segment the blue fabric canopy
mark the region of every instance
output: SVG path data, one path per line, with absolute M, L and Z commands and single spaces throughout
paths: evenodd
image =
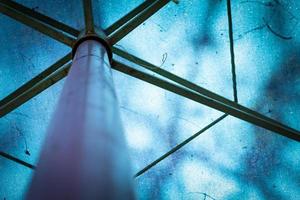
M 138 199 L 162 199 L 166 200 L 197 199 L 253 199 L 258 200 L 281 199 L 300 199 L 300 143 L 234 117 L 227 116 L 180 149 L 164 159 L 139 176 L 135 178 L 136 190 Z M 300 33 L 299 19 L 300 0 L 282 0 L 258 1 L 238 0 L 231 1 L 236 85 L 239 104 L 247 107 L 297 130 L 300 130 Z M 232 57 L 230 46 L 227 5 L 225 0 L 183 0 L 178 3 L 170 2 L 114 46 L 118 48 L 233 101 L 232 76 Z M 138 172 L 164 154 L 223 115 L 221 112 L 117 71 L 112 71 L 127 142 L 129 149 L 134 172 Z M 0 99 L 2 99 L 68 53 L 71 48 L 5 15 L 0 14 Z M 61 80 L 38 95 L 0 119 L 0 151 L 34 166 L 38 160 L 45 137 L 46 131 L 64 82 Z M 82 30 L 84 26 L 82 0 L 55 0 L 51 1 L 31 0 L 17 0 L 18 3 L 77 29 Z M 13 200 L 23 199 L 29 186 L 34 170 L 0 155 L 0 199 Z M 96 26 L 105 29 L 144 1 L 138 0 L 105 0 L 93 0 Z M 165 78 L 115 55 L 115 59 L 137 69 L 165 80 Z

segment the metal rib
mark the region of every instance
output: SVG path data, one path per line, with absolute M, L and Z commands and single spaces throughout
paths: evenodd
M 118 20 L 106 29 L 105 32 L 108 36 L 109 35 L 125 24 L 134 17 L 143 11 L 151 5 L 155 0 L 147 0 L 132 10 L 127 14 Z
M 5 5 L 31 17 L 35 19 L 36 20 L 43 22 L 57 29 L 58 30 L 62 31 L 76 37 L 79 35 L 79 31 L 67 25 L 49 17 L 34 10 L 24 6 L 23 5 L 13 1 L 9 0 L 0 0 L 0 4 L 1 3 Z
M 210 124 L 206 126 L 198 132 L 188 138 L 170 150 L 169 151 L 158 158 L 142 169 L 135 174 L 134 177 L 136 178 L 143 174 L 149 170 L 160 162 L 162 161 L 177 151 L 190 142 L 204 132 L 215 125 L 216 124 L 222 120 L 227 116 L 229 115 L 225 114 L 223 115 L 215 120 L 216 121 L 211 122 Z
M 113 52 L 117 55 L 130 61 L 144 68 L 154 72 L 162 76 L 183 86 L 189 89 L 197 92 L 202 95 L 206 96 L 210 98 L 218 101 L 224 104 L 234 107 L 238 110 L 248 113 L 262 120 L 268 121 L 270 123 L 280 124 L 281 126 L 287 128 L 285 129 L 290 129 L 289 127 L 261 114 L 246 107 L 240 105 L 215 93 L 212 92 L 189 81 L 169 72 L 148 62 L 141 59 L 122 50 L 118 48 L 114 47 L 113 48 Z
M 31 169 L 35 169 L 35 166 L 24 161 L 10 155 L 4 152 L 0 151 L 0 155 L 5 158 L 17 163 L 21 165 Z
M 16 90 L 4 98 L 0 101 L 0 108 L 2 107 L 9 102 L 16 98 L 23 93 L 28 90 L 29 90 L 41 81 L 61 67 L 71 60 L 72 56 L 71 57 L 71 53 L 68 54 L 59 60 L 36 76 L 29 81 L 24 84 Z
M 4 116 L 32 98 L 51 86 L 66 76 L 71 65 L 72 64 L 68 64 L 66 65 L 55 72 L 53 73 L 45 79 L 41 81 L 32 87 L 28 90 L 27 90 L 23 93 L 7 103 L 1 107 L 0 108 L 0 118 Z
M 94 25 L 94 20 L 93 15 L 92 4 L 91 0 L 82 0 L 83 4 L 84 12 L 84 19 L 85 23 L 86 33 L 93 33 L 95 32 Z
M 155 69 L 159 70 L 161 74 L 166 73 L 169 78 L 179 81 L 179 82 L 189 86 L 193 89 L 199 93 L 196 93 L 189 89 L 184 88 L 145 73 L 138 71 L 123 64 L 116 62 L 112 67 L 122 72 L 150 83 L 175 93 L 182 96 L 203 104 L 221 111 L 229 114 L 243 120 L 247 121 L 256 125 L 267 129 L 271 131 L 276 132 L 282 135 L 300 142 L 300 134 L 297 130 L 293 129 L 281 124 L 274 120 L 273 120 L 247 108 L 237 104 L 227 99 L 202 88 L 183 79 L 177 79 L 178 77 L 168 72 L 164 71 L 159 68 L 154 68 L 150 66 L 152 70 Z M 12 110 L 26 101 L 26 99 L 29 99 L 62 78 L 68 74 L 63 70 L 59 70 L 44 80 L 36 86 L 31 90 L 22 95 L 22 98 L 19 97 L 12 102 L 14 102 L 8 109 L 7 106 L 1 107 L 0 112 L 0 116 L 3 116 Z M 61 77 L 58 79 L 54 79 L 51 77 Z
M 133 30 L 142 23 L 154 14 L 164 6 L 171 1 L 169 0 L 158 0 L 153 3 L 147 8 L 142 12 L 132 19 L 122 27 L 110 36 L 109 39 L 110 44 L 113 45 L 119 41 Z
M 231 4 L 231 0 L 227 0 L 227 7 L 228 25 L 228 29 L 230 45 L 230 49 L 231 63 L 232 81 L 233 85 L 233 92 L 234 100 L 237 104 L 238 100 L 237 89 L 236 72 L 235 57 L 234 48 L 233 31 L 232 19 Z
M 279 123 L 274 123 L 264 119 L 258 118 L 254 115 L 248 112 L 241 110 L 238 108 L 211 98 L 207 96 L 200 94 L 196 93 L 193 91 L 161 79 L 135 69 L 114 60 L 112 67 L 117 70 L 157 86 L 169 91 L 177 94 L 207 106 L 228 114 L 235 117 L 253 124 L 266 129 L 272 131 L 281 135 L 300 142 L 300 132 L 294 129 L 284 126 Z
M 29 16 L 24 13 L 23 13 L 8 6 L 7 6 L 1 2 L 0 3 L 0 12 L 24 24 L 48 36 L 60 42 L 69 46 L 72 46 L 75 41 L 75 39 L 62 32 L 61 32 L 54 28 L 48 25 Z

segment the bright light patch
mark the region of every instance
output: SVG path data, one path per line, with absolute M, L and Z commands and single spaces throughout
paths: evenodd
M 198 162 L 194 161 L 186 161 L 182 168 L 182 175 L 184 184 L 186 188 L 187 192 L 204 192 L 211 195 L 218 199 L 223 199 L 228 194 L 232 193 L 237 192 L 238 188 L 234 180 L 230 179 L 211 167 L 207 166 L 203 163 Z
M 152 140 L 152 136 L 150 132 L 149 133 L 149 128 L 145 127 L 145 124 L 135 124 L 133 127 L 133 125 L 126 127 L 126 134 L 125 132 L 127 142 L 130 147 L 135 149 L 144 150 L 145 150 L 151 147 Z

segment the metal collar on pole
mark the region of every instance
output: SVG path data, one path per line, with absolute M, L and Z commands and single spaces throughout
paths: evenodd
M 107 35 L 101 29 L 97 29 L 96 28 L 95 33 L 87 33 L 85 30 L 80 33 L 77 40 L 74 44 L 72 48 L 72 58 L 74 58 L 74 56 L 79 45 L 85 41 L 88 40 L 92 40 L 97 41 L 102 44 L 105 48 L 107 52 L 110 63 L 112 63 L 112 57 L 113 57 L 111 45 L 110 46 L 109 41 Z

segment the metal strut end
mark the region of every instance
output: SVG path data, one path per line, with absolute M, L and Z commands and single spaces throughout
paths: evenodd
M 85 30 L 80 33 L 77 40 L 74 44 L 72 48 L 72 58 L 74 58 L 75 54 L 77 49 L 80 44 L 87 40 L 93 40 L 97 41 L 103 45 L 106 49 L 110 63 L 112 63 L 112 57 L 113 57 L 111 45 L 109 43 L 107 35 L 101 29 L 97 29 L 96 28 L 95 33 L 87 33 Z

